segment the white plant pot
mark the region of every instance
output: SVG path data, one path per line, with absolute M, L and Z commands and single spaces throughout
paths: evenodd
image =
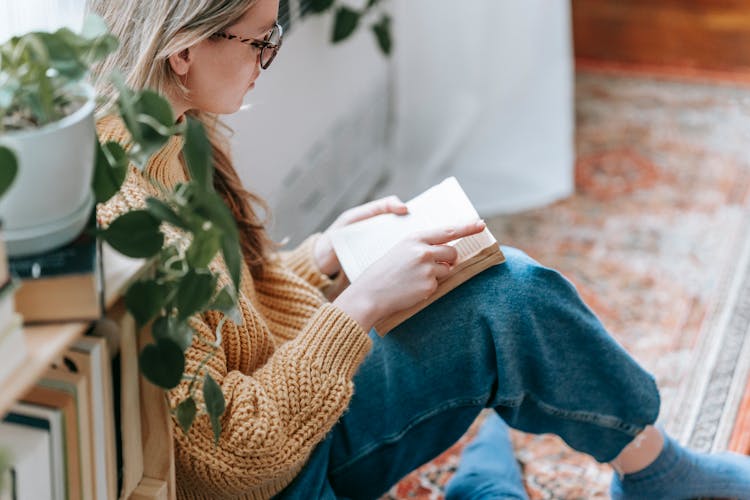
M 10 189 L 0 201 L 0 218 L 3 222 L 3 232 L 9 256 L 16 257 L 43 252 L 68 243 L 81 233 L 89 218 L 94 202 L 91 186 L 94 166 L 96 135 L 94 117 L 95 102 L 93 89 L 86 86 L 87 102 L 72 114 L 58 121 L 36 129 L 16 131 L 0 135 L 0 143 L 14 151 L 18 158 L 19 172 Z

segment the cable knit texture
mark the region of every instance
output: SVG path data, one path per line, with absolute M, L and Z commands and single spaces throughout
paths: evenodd
M 371 347 L 370 339 L 357 323 L 342 311 L 326 301 L 320 289 L 331 283 L 317 268 L 313 256 L 315 234 L 293 251 L 277 253 L 266 266 L 262 279 L 255 281 L 243 264 L 239 304 L 243 319 L 241 326 L 226 321 L 222 331 L 222 349 L 207 365 L 208 371 L 221 386 L 227 405 L 222 421 L 222 435 L 215 447 L 210 422 L 205 415 L 198 417 L 187 436 L 174 421 L 178 497 L 187 499 L 268 498 L 281 491 L 302 468 L 314 447 L 319 443 L 346 409 L 353 391 L 352 377 Z M 132 166 L 119 193 L 96 209 L 98 220 L 105 227 L 124 212 L 145 207 L 146 197 L 160 195 L 152 180 L 169 188 L 187 180 L 187 171 L 180 158 L 183 139 L 176 135 L 149 162 L 143 173 Z M 114 141 L 127 145 L 130 136 L 118 118 L 106 117 L 97 124 L 101 142 Z M 203 337 L 212 340 L 223 314 L 212 311 L 190 319 L 191 326 Z M 196 341 L 186 353 L 186 371 L 193 373 L 209 350 L 201 343 Z M 187 381 L 168 393 L 173 406 L 188 393 Z M 229 282 L 222 259 L 218 256 L 211 267 L 220 274 L 219 287 Z M 174 228 L 164 226 L 167 241 L 182 237 Z

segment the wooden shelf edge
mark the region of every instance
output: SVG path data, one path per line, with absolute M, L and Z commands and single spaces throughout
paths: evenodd
M 24 334 L 28 354 L 25 361 L 7 377 L 2 382 L 3 389 L 0 393 L 0 415 L 4 415 L 16 401 L 20 399 L 44 373 L 51 363 L 65 351 L 74 341 L 82 336 L 89 327 L 88 323 L 79 322 L 77 323 L 54 324 L 24 327 Z

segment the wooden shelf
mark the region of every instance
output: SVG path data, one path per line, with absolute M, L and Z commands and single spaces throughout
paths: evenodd
M 118 347 L 121 360 L 119 377 L 120 383 L 121 432 L 123 440 L 122 461 L 123 484 L 117 498 L 160 500 L 174 500 L 176 496 L 174 455 L 170 412 L 164 392 L 148 383 L 138 372 L 138 339 L 149 332 L 137 332 L 134 320 L 126 311 L 122 298 L 129 285 L 150 270 L 147 261 L 125 258 L 105 245 L 103 253 L 105 292 L 104 300 L 108 318 L 115 322 L 120 331 Z M 23 363 L 2 381 L 0 392 L 0 418 L 30 390 L 52 363 L 59 359 L 70 346 L 89 329 L 91 322 L 71 322 L 29 326 L 23 328 L 28 354 Z
M 23 327 L 28 354 L 25 362 L 3 381 L 3 389 L 0 393 L 0 415 L 4 415 L 16 400 L 28 391 L 56 358 L 60 356 L 75 340 L 83 335 L 90 324 L 83 322 Z

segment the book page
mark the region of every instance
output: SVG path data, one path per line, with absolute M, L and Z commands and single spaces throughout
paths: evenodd
M 406 203 L 409 210 L 407 215 L 384 214 L 349 225 L 332 232 L 331 237 L 333 246 L 345 273 L 350 281 L 354 281 L 363 271 L 401 241 L 417 232 L 427 230 L 468 223 L 479 218 L 473 206 L 455 178 L 451 177 L 429 189 Z M 477 253 L 490 244 L 496 241 L 486 228 L 482 233 L 452 242 L 459 252 L 459 262 Z

